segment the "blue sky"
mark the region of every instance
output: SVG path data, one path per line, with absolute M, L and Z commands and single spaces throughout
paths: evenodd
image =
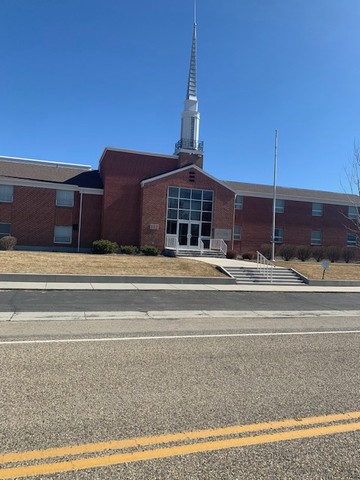
M 0 155 L 89 164 L 95 168 L 105 146 L 172 154 L 180 132 L 180 119 L 186 89 L 192 34 L 192 0 L 50 0 L 0 0 L 0 52 L 1 58 L 0 95 Z M 198 0 L 198 93 L 201 116 L 200 137 L 205 143 L 204 169 L 219 179 L 271 184 L 273 172 L 274 131 L 279 130 L 278 185 L 340 191 L 346 186 L 344 168 L 351 160 L 354 142 L 360 141 L 360 51 L 360 1 L 353 0 Z

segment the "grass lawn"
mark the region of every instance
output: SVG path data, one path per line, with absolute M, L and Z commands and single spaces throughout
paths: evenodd
M 85 274 L 108 275 L 138 275 L 161 276 L 185 276 L 208 277 L 225 277 L 214 266 L 203 262 L 180 258 L 121 255 L 103 255 L 68 253 L 48 252 L 13 251 L 0 251 L 0 273 L 27 273 L 50 274 Z
M 324 279 L 327 280 L 360 280 L 360 264 L 348 263 L 350 264 L 342 263 L 330 263 L 330 268 L 326 271 Z M 323 270 L 322 267 L 321 262 L 311 261 L 303 262 L 294 260 L 286 262 L 286 261 L 279 260 L 274 263 L 278 266 L 282 266 L 288 268 L 293 268 L 310 279 L 322 279 Z

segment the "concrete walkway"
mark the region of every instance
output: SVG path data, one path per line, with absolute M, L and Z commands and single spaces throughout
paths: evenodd
M 123 291 L 127 290 L 148 291 L 211 291 L 236 292 L 253 291 L 276 292 L 299 292 L 303 293 L 310 292 L 327 292 L 329 293 L 342 292 L 360 293 L 360 287 L 336 286 L 320 286 L 298 285 L 294 286 L 288 285 L 259 285 L 255 284 L 243 285 L 196 284 L 154 283 L 89 283 L 83 282 L 79 283 L 59 282 L 0 282 L 0 290 L 25 290 L 62 291 L 66 290 L 87 291 Z
M 0 281 L 0 290 L 36 290 L 59 291 L 69 290 L 84 291 L 128 291 L 132 290 L 143 291 L 212 291 L 235 292 L 253 291 L 276 292 L 325 292 L 332 293 L 339 292 L 360 293 L 360 286 L 310 286 L 305 284 L 292 286 L 293 285 L 268 285 L 248 284 L 244 285 L 211 283 L 199 283 L 198 279 L 194 278 L 194 283 L 157 283 L 152 281 L 151 283 L 125 282 L 113 283 L 89 281 L 75 282 L 37 281 Z M 256 263 L 247 261 L 217 258 L 190 257 L 191 260 L 200 261 L 224 267 L 231 266 L 245 266 L 249 268 L 256 268 Z

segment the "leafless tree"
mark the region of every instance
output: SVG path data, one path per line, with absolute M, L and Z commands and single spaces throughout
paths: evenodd
M 349 191 L 349 209 L 347 217 L 348 218 L 347 225 L 348 232 L 355 234 L 357 237 L 357 245 L 360 246 L 360 147 L 356 142 L 353 149 L 353 156 L 349 166 L 345 170 L 347 181 L 347 191 Z

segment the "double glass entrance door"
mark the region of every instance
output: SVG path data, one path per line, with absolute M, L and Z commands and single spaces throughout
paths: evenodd
M 187 221 L 189 222 L 183 221 L 179 221 L 178 226 L 178 243 L 179 247 L 184 248 L 191 248 L 198 247 L 199 245 L 200 228 L 200 224 L 195 222 Z

